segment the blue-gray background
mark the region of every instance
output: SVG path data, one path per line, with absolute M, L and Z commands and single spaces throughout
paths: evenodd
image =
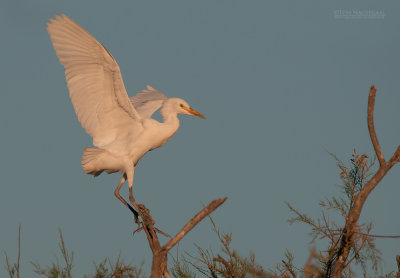
M 42 1 L 0 0 L 0 121 L 1 125 L 0 252 L 6 251 L 14 261 L 17 254 L 18 225 L 22 223 L 21 258 L 23 278 L 33 276 L 30 261 L 48 264 L 57 251 L 58 227 L 63 231 L 67 247 L 75 251 L 75 276 L 93 272 L 92 262 L 120 255 L 128 262 L 139 263 L 145 259 L 147 273 L 152 258 L 144 234 L 130 235 L 134 228 L 130 212 L 112 195 L 121 175 L 103 175 L 96 179 L 84 174 L 80 166 L 81 153 L 84 147 L 91 145 L 91 139 L 80 126 L 69 99 L 63 71 L 54 52 L 45 28 L 46 21 L 55 14 L 65 13 L 79 23 L 108 48 L 119 63 L 127 90 L 132 95 L 149 84 L 170 96 L 181 97 L 206 116 L 206 120 L 185 116 L 181 117 L 181 129 L 168 144 L 144 157 L 135 172 L 135 198 L 150 208 L 159 228 L 173 235 L 206 203 L 217 197 L 228 196 L 228 201 L 212 215 L 221 230 L 233 232 L 233 247 L 245 255 L 252 250 L 264 268 L 272 267 L 281 260 L 286 249 L 294 252 L 296 265 L 303 265 L 309 254 L 308 228 L 300 224 L 291 226 L 285 220 L 290 216 L 284 200 L 316 217 L 320 215 L 319 200 L 338 193 L 339 171 L 326 149 L 348 161 L 355 147 L 360 153 L 373 154 L 366 123 L 367 98 L 370 84 L 375 84 L 378 89 L 375 112 L 377 132 L 387 159 L 400 143 L 398 107 L 400 103 L 400 5 L 398 1 L 210 1 Z M 400 170 L 396 165 L 368 199 L 361 219 L 374 221 L 374 234 L 400 234 L 399 208 Z M 197 226 L 179 245 L 179 252 L 194 250 L 193 243 L 219 251 L 217 239 L 207 219 Z M 395 270 L 395 254 L 400 253 L 400 240 L 386 239 L 376 241 L 383 252 L 385 271 Z M 384 19 L 337 19 L 334 15 L 338 11 L 384 11 Z M 1 276 L 7 275 L 3 267 Z

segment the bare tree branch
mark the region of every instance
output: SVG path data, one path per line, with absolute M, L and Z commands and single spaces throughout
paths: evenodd
M 375 131 L 373 115 L 376 93 L 376 88 L 373 84 L 370 88 L 369 96 L 368 101 L 368 106 L 367 121 L 369 132 L 374 149 L 379 161 L 381 167 L 384 167 L 386 164 L 386 162 Z
M 208 205 L 204 208 L 185 225 L 178 234 L 167 243 L 167 244 L 162 248 L 167 251 L 167 252 L 177 244 L 188 232 L 202 220 L 216 209 L 223 203 L 224 203 L 227 198 L 228 197 L 226 197 L 214 200 Z
M 389 169 L 395 164 L 400 161 L 400 147 L 399 145 L 395 152 L 391 159 L 390 159 L 388 163 L 388 167 Z
M 150 211 L 142 204 L 137 204 L 133 196 L 132 189 L 131 187 L 129 190 L 129 199 L 134 208 L 136 209 L 141 218 L 141 222 L 139 222 L 139 227 L 137 231 L 144 230 L 146 234 L 148 242 L 153 254 L 153 260 L 152 265 L 151 278 L 159 278 L 163 276 L 167 278 L 171 277 L 167 267 L 167 257 L 168 251 L 172 248 L 192 229 L 201 221 L 220 206 L 227 198 L 222 198 L 212 201 L 209 205 L 205 207 L 188 222 L 175 237 L 168 241 L 168 243 L 161 247 L 160 243 L 158 239 L 157 232 L 167 236 L 167 234 L 154 227 L 155 222 L 150 214 Z
M 353 236 L 356 234 L 357 230 L 358 221 L 362 211 L 363 206 L 367 198 L 372 191 L 379 183 L 395 163 L 399 162 L 400 158 L 400 145 L 397 149 L 387 164 L 386 162 L 377 138 L 374 126 L 373 115 L 375 102 L 376 90 L 375 86 L 373 84 L 370 89 L 368 104 L 368 110 L 367 119 L 368 127 L 372 143 L 380 164 L 378 171 L 373 176 L 365 185 L 356 196 L 353 206 L 350 209 L 347 216 L 345 225 L 337 254 L 337 259 L 334 265 L 332 276 L 334 278 L 341 278 L 343 270 L 346 266 L 346 262 L 353 245 Z

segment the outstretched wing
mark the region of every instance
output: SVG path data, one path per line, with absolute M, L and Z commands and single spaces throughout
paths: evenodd
M 72 102 L 79 120 L 82 126 L 93 138 L 93 144 L 97 146 L 103 146 L 112 143 L 125 127 L 140 124 L 141 117 L 131 103 L 127 94 L 122 78 L 119 67 L 115 60 L 105 47 L 100 44 L 96 39 L 74 21 L 65 15 L 57 16 L 47 24 L 47 30 L 61 64 L 64 66 L 66 79 Z
M 130 99 L 137 112 L 139 113 L 142 118 L 150 118 L 154 112 L 158 110 L 162 105 L 163 103 L 167 98 L 164 94 L 148 85 L 147 85 L 146 89 L 143 89 L 141 93 L 139 93 L 132 97 Z

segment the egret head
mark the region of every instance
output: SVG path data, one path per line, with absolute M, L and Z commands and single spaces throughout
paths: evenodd
M 204 119 L 206 118 L 201 114 L 195 110 L 190 107 L 188 103 L 184 100 L 179 98 L 170 98 L 168 101 L 172 104 L 174 109 L 176 110 L 178 114 L 182 114 L 198 116 Z

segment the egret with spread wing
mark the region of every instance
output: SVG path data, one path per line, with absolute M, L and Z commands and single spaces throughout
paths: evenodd
M 136 221 L 138 215 L 120 195 L 119 190 L 127 178 L 130 196 L 133 200 L 132 191 L 135 167 L 139 160 L 149 151 L 161 147 L 176 133 L 179 127 L 178 114 L 194 115 L 203 118 L 205 117 L 191 108 L 186 101 L 178 98 L 168 98 L 160 92 L 149 86 L 144 90 L 131 98 L 127 95 L 118 64 L 107 49 L 77 23 L 65 15 L 57 16 L 47 24 L 47 30 L 61 64 L 64 66 L 66 79 L 69 90 L 71 100 L 78 118 L 82 126 L 93 138 L 93 145 L 98 148 L 85 148 L 82 158 L 82 167 L 87 174 L 97 176 L 104 171 L 108 173 L 118 172 L 123 173 L 123 177 L 115 192 L 116 197 L 134 212 Z M 152 114 L 159 109 L 163 119 L 162 123 L 151 118 Z

